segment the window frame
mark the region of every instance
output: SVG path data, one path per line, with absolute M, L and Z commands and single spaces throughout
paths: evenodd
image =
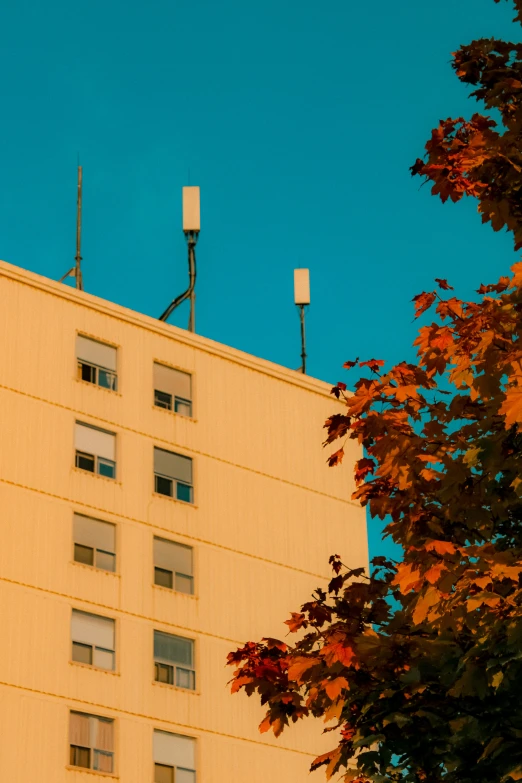
M 185 637 L 159 630 L 153 628 L 153 657 L 154 683 L 162 685 L 168 685 L 187 692 L 197 693 L 197 683 L 196 672 L 197 668 L 196 649 L 196 639 Z M 154 652 L 155 633 L 157 633 L 176 638 L 186 642 L 190 642 L 192 646 L 192 666 L 183 665 L 160 657 L 157 658 Z M 177 670 L 179 669 L 190 672 L 194 688 L 188 688 L 181 685 L 177 685 Z M 168 669 L 172 669 L 172 682 L 164 682 L 156 678 L 156 669 L 157 665 L 162 666 Z
M 195 549 L 192 545 L 186 544 L 159 536 L 153 535 L 152 567 L 153 571 L 152 577 L 154 586 L 192 597 L 195 597 L 195 557 L 196 559 Z M 161 541 L 174 546 L 179 546 L 185 548 L 190 549 L 191 553 L 192 566 L 193 574 L 185 574 L 179 571 L 173 571 L 156 565 L 154 555 L 154 544 L 155 540 Z M 162 584 L 156 583 L 156 572 L 157 570 L 171 575 L 172 586 L 168 587 Z M 178 576 L 185 579 L 190 580 L 191 588 L 190 592 L 178 589 L 176 578 Z
M 117 465 L 116 461 L 109 460 L 100 456 L 81 451 L 75 448 L 75 467 L 80 470 L 112 480 L 116 480 L 116 469 Z M 82 457 L 88 457 L 93 460 L 94 470 L 91 471 L 86 468 L 81 467 L 78 463 Z M 108 464 L 113 466 L 114 470 L 114 476 L 109 476 L 101 473 L 99 469 L 100 464 Z
M 77 346 L 75 341 L 76 380 L 109 391 L 118 392 L 119 380 L 119 356 L 120 346 L 119 346 L 93 335 L 76 331 L 75 340 L 79 337 L 98 344 L 107 348 L 115 349 L 116 355 L 116 369 L 113 370 L 104 366 L 81 359 L 77 354 Z M 87 367 L 94 371 L 95 380 L 91 381 L 82 378 L 82 366 Z M 106 386 L 100 383 L 100 371 L 104 372 L 114 380 L 112 386 Z
M 113 751 L 106 751 L 90 746 L 85 746 L 75 745 L 70 742 L 70 725 L 69 727 L 67 747 L 68 751 L 67 762 L 67 767 L 72 770 L 87 770 L 91 772 L 99 773 L 111 777 L 117 777 L 116 757 L 117 737 L 117 720 L 108 716 L 93 714 L 69 707 L 68 713 L 69 717 L 69 723 L 71 714 L 77 714 L 103 721 L 112 723 L 113 747 Z M 72 764 L 71 751 L 74 747 L 79 750 L 87 750 L 89 754 L 89 766 L 87 767 Z M 100 753 L 111 757 L 112 761 L 112 768 L 111 772 L 96 769 L 94 765 L 95 757 L 95 753 Z
M 200 774 L 198 771 L 200 768 L 200 745 L 198 737 L 164 730 L 164 729 L 153 728 L 153 747 L 155 747 L 155 732 L 167 734 L 172 734 L 180 738 L 190 740 L 194 742 L 194 768 L 184 767 L 177 764 L 171 764 L 159 761 L 156 761 L 155 752 L 153 752 L 153 767 L 154 783 L 156 780 L 156 765 L 173 770 L 173 781 L 176 783 L 176 771 L 192 773 L 193 777 L 195 783 L 200 780 Z
M 98 646 L 93 643 L 85 642 L 80 642 L 73 639 L 72 628 L 70 632 L 71 652 L 71 663 L 77 665 L 83 666 L 108 673 L 117 673 L 117 655 L 116 651 L 117 643 L 117 622 L 116 618 L 99 615 L 76 608 L 72 606 L 71 615 L 71 622 L 75 612 L 81 614 L 88 615 L 102 619 L 112 621 L 114 632 L 114 650 Z M 98 666 L 95 662 L 95 653 L 98 649 L 101 652 L 112 654 L 113 666 L 111 669 Z M 75 644 L 82 647 L 91 649 L 91 663 L 86 663 L 82 661 L 75 660 L 73 655 Z
M 112 370 L 77 358 L 77 379 L 82 382 L 110 391 L 118 392 L 118 374 Z M 94 380 L 89 380 L 83 377 L 83 368 L 89 368 L 93 373 Z M 111 385 L 106 385 L 100 382 L 100 373 L 105 373 L 108 379 L 111 379 Z
M 160 410 L 164 410 L 190 420 L 194 420 L 195 398 L 195 373 L 184 368 L 170 364 L 161 359 L 153 358 L 153 376 L 152 381 L 153 393 L 152 397 L 153 407 Z M 157 364 L 167 369 L 183 373 L 190 376 L 191 394 L 192 399 L 188 400 L 177 395 L 173 395 L 163 390 L 155 388 L 154 375 L 154 365 Z M 171 407 L 167 408 L 161 405 L 156 405 L 156 401 L 155 396 L 156 392 L 167 395 L 171 398 Z M 183 404 L 188 404 L 191 412 L 187 415 L 180 413 L 176 410 L 176 402 Z
M 114 574 L 118 574 L 117 567 L 118 563 L 117 559 L 118 541 L 118 525 L 108 521 L 89 516 L 78 511 L 73 511 L 72 520 L 72 555 L 73 563 L 77 564 L 101 571 L 105 573 Z M 75 540 L 75 516 L 77 516 L 107 525 L 111 525 L 114 529 L 114 553 L 97 547 L 91 547 Z M 91 550 L 93 554 L 93 563 L 86 563 L 75 558 L 76 546 Z M 97 565 L 98 553 L 110 556 L 113 560 L 114 568 L 110 570 Z

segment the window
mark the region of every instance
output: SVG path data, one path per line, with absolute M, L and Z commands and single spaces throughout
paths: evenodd
M 75 513 L 73 523 L 74 561 L 112 572 L 115 572 L 115 525 L 99 520 L 89 518 Z
M 116 360 L 117 358 L 117 349 L 111 346 L 96 341 L 81 335 L 77 335 L 76 342 L 76 352 L 78 363 L 78 378 L 80 379 L 111 390 L 117 390 Z
M 158 363 L 154 363 L 154 402 L 155 406 L 170 410 L 185 416 L 192 416 L 192 406 L 191 375 L 187 373 L 166 366 Z
M 160 538 L 154 537 L 154 578 L 155 584 L 189 594 L 193 594 L 193 560 L 191 547 L 180 544 Z
M 154 454 L 155 492 L 171 497 L 191 503 L 193 502 L 192 459 L 184 456 L 154 447 Z
M 70 765 L 110 773 L 114 772 L 114 753 L 113 720 L 82 713 L 71 711 L 70 716 L 69 742 L 70 746 Z
M 155 681 L 191 690 L 195 690 L 194 651 L 194 641 L 172 635 L 154 631 L 154 647 Z
M 72 660 L 78 662 L 91 665 L 106 670 L 114 670 L 115 656 L 115 625 L 114 620 L 76 610 L 72 610 L 71 628 L 72 650 Z
M 116 478 L 115 446 L 116 438 L 115 434 L 77 421 L 75 429 L 75 446 L 76 452 L 75 463 L 78 468 L 110 478 Z
M 195 760 L 196 739 L 188 737 L 156 730 L 154 730 L 154 739 L 155 783 L 196 783 Z

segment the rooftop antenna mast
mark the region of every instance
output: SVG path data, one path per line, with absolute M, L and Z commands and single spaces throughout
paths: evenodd
M 307 356 L 306 351 L 305 316 L 305 307 L 310 305 L 310 290 L 309 269 L 301 268 L 299 269 L 294 269 L 294 299 L 295 303 L 299 308 L 300 314 L 301 336 L 301 354 L 302 364 L 298 371 L 306 374 L 306 360 Z
M 185 300 L 189 298 L 190 304 L 188 330 L 195 333 L 195 294 L 196 272 L 196 257 L 195 250 L 200 230 L 200 188 L 196 186 L 185 186 L 183 190 L 183 230 L 187 243 L 188 253 L 189 285 L 185 292 L 176 297 L 158 319 L 165 322 L 172 312 Z
M 77 205 L 76 243 L 76 247 L 75 266 L 70 269 L 66 274 L 61 277 L 59 282 L 63 282 L 69 275 L 75 277 L 76 289 L 83 290 L 83 282 L 81 268 L 81 263 L 82 259 L 81 252 L 81 232 L 82 210 L 82 166 L 78 165 Z

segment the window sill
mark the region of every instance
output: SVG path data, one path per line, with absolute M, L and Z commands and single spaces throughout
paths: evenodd
M 162 413 L 168 414 L 180 419 L 192 422 L 193 423 L 197 423 L 197 419 L 191 416 L 186 416 L 175 411 L 166 409 L 156 405 L 152 404 L 153 411 L 158 411 Z M 81 383 L 86 383 L 85 381 Z
M 118 677 L 122 677 L 119 671 L 113 671 L 97 667 L 91 664 L 85 664 L 77 661 L 69 660 L 69 665 L 80 668 L 90 670 L 104 674 Z M 77 769 L 76 766 L 72 768 Z M 96 771 L 97 770 L 91 770 Z
M 111 576 L 111 577 L 115 577 L 120 578 L 120 574 L 117 572 L 110 571 L 96 567 L 96 566 L 91 565 L 74 560 L 70 561 L 70 563 L 75 566 L 89 570 L 89 571 Z
M 72 469 L 73 471 L 82 475 L 90 476 L 104 481 L 109 483 L 114 486 L 122 487 L 122 482 L 116 479 L 111 478 L 101 475 L 97 473 L 85 470 L 77 467 L 73 464 Z
M 95 776 L 108 778 L 112 780 L 119 780 L 119 775 L 115 773 L 110 773 L 71 765 L 66 765 L 66 769 L 69 771 L 97 775 Z
M 194 600 L 198 600 L 198 595 L 176 590 L 172 588 L 165 587 L 161 585 L 157 585 L 154 581 L 152 584 L 153 588 L 157 589 L 166 593 L 173 594 L 179 596 L 183 596 L 189 599 Z
M 201 692 L 197 689 L 193 690 L 185 688 L 182 688 L 178 686 L 159 682 L 153 679 L 152 683 L 153 685 L 161 688 L 165 688 L 171 691 L 173 690 L 194 696 L 200 696 Z
M 197 509 L 198 507 L 196 504 L 181 500 L 161 493 L 153 492 L 153 496 L 164 500 L 169 502 L 173 502 L 178 503 L 186 507 Z
M 75 377 L 75 381 L 83 386 L 88 387 L 94 388 L 100 391 L 111 393 L 109 394 L 122 398 L 122 393 L 116 390 L 112 390 L 102 386 L 83 380 L 79 378 Z

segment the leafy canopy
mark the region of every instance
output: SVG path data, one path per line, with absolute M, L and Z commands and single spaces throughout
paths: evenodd
M 415 342 L 419 360 L 384 370 L 382 360 L 346 362 L 346 369 L 367 368 L 349 395 L 341 382 L 332 391 L 347 407 L 327 420 L 326 445 L 351 437 L 363 447 L 365 455 L 355 465 L 356 490 L 353 497 L 369 507 L 370 515 L 390 520 L 385 530 L 404 551 L 401 563 L 375 557 L 371 577 L 363 569 L 347 569 L 336 554 L 330 560 L 334 573 L 327 590 L 319 589 L 286 623 L 296 640 L 292 645 L 273 639 L 251 642 L 228 656 L 235 669 L 231 690 L 257 694 L 267 711 L 259 730 L 279 734 L 287 725 L 309 716 L 322 717 L 332 735 L 332 750 L 314 761 L 311 769 L 325 766 L 327 779 L 338 772 L 344 780 L 399 781 L 410 783 L 492 783 L 522 778 L 522 261 L 494 285 L 481 285 L 473 302 L 456 299 L 448 282 L 438 278 L 436 289 L 414 297 L 416 316 L 434 312 L 434 322 L 421 328 Z M 453 64 L 460 80 L 475 86 L 474 97 L 500 112 L 502 128 L 486 117 L 442 121 L 427 145 L 427 159 L 416 163 L 412 172 L 432 180 L 434 194 L 456 201 L 465 194 L 476 198 L 483 220 L 513 232 L 516 247 L 522 247 L 522 49 L 521 45 L 481 39 L 455 52 Z M 329 458 L 330 465 L 340 464 L 344 453 L 341 445 Z M 516 0 L 516 21 L 522 23 L 522 0 Z

